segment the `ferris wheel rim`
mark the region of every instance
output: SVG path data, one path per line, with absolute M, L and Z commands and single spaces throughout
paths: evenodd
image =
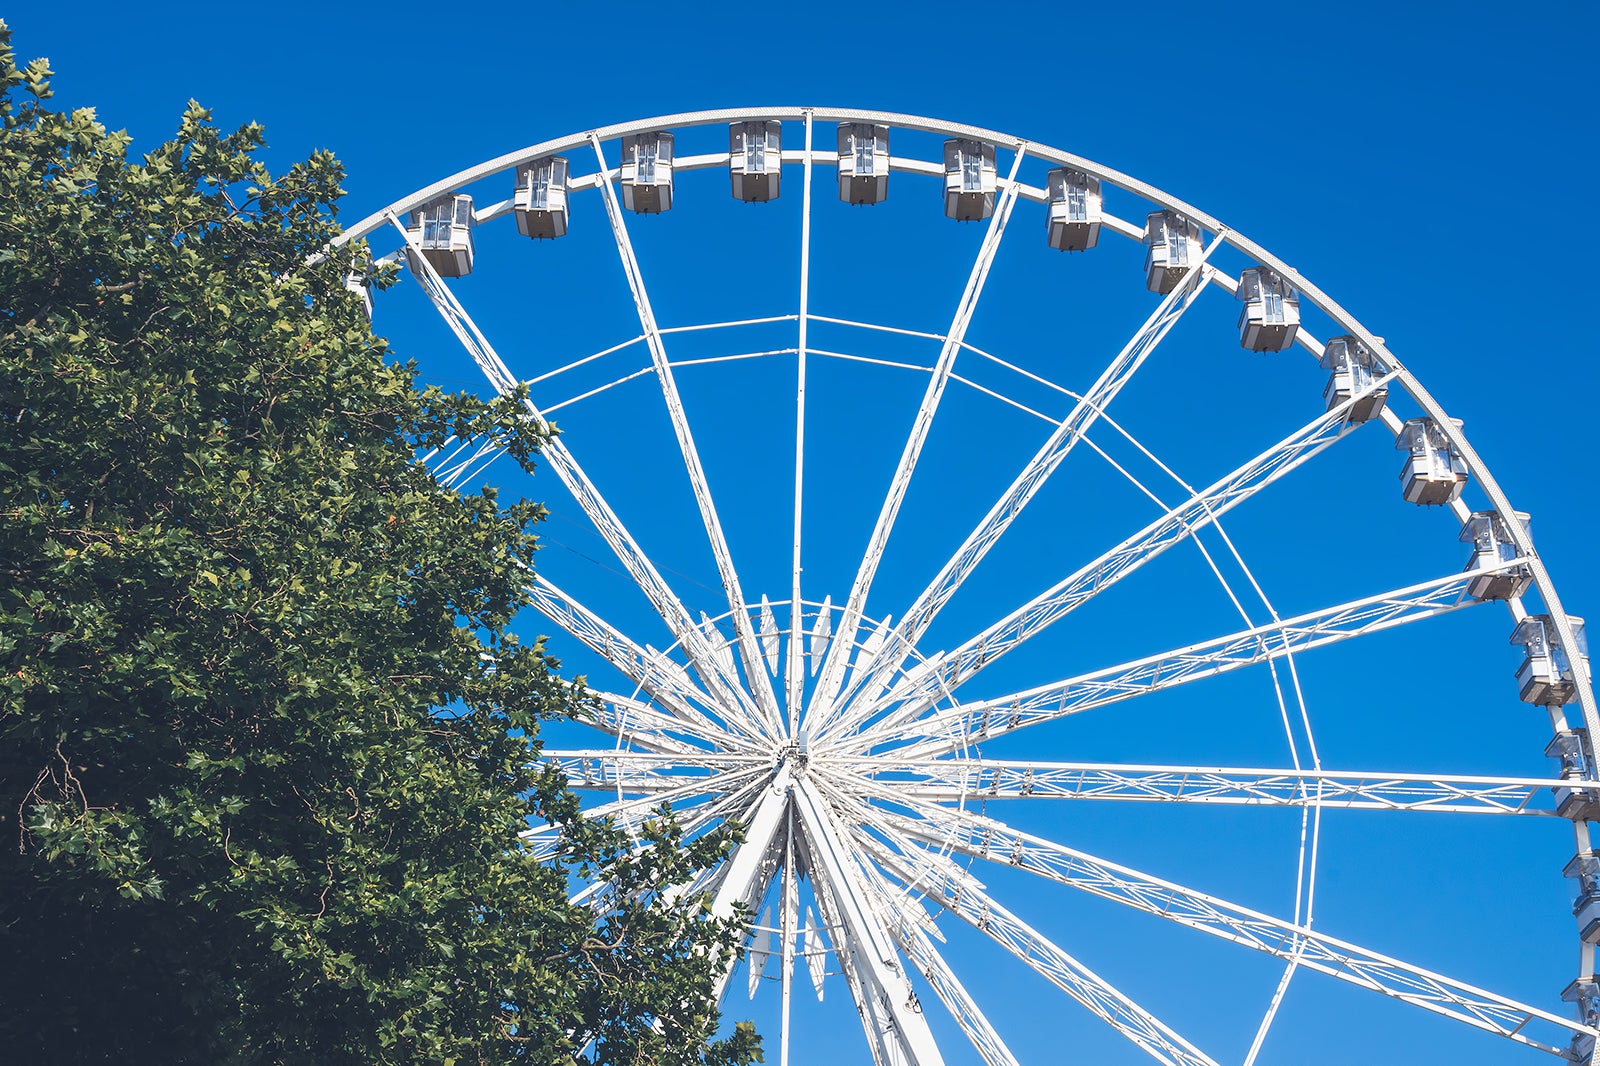
M 1395 371 L 1400 385 L 1458 450 L 1492 506 L 1505 522 L 1511 541 L 1528 562 L 1541 601 L 1577 674 L 1581 714 L 1591 736 L 1600 737 L 1600 713 L 1589 672 L 1576 653 L 1578 640 L 1552 580 L 1535 547 L 1530 533 L 1515 518 L 1516 510 L 1459 425 L 1375 333 L 1294 268 L 1262 246 L 1197 207 L 1135 177 L 1076 154 L 988 128 L 906 113 L 831 107 L 773 106 L 725 108 L 684 112 L 613 124 L 545 141 L 484 161 L 427 186 L 362 219 L 336 238 L 336 245 L 363 238 L 397 217 L 439 195 L 547 155 L 578 149 L 596 139 L 605 143 L 627 135 L 742 121 L 864 122 L 1009 146 L 1025 145 L 1030 156 L 1080 170 L 1168 210 L 1177 211 L 1217 235 L 1225 243 L 1283 276 L 1310 302 L 1361 341 Z
M 1376 352 L 1395 380 L 1461 452 L 1469 471 L 1506 525 L 1523 561 L 1528 565 L 1546 611 L 1551 615 L 1563 647 L 1574 648 L 1577 644 L 1552 583 L 1523 525 L 1509 518 L 1516 513 L 1458 426 L 1379 339 L 1297 272 L 1265 250 L 1193 206 L 1133 178 L 1074 155 L 978 127 L 886 112 L 819 108 L 765 109 L 740 108 L 669 115 L 611 126 L 542 143 L 494 159 L 430 185 L 363 220 L 340 238 L 340 242 L 357 239 L 437 196 L 546 155 L 594 146 L 631 134 L 751 120 L 805 121 L 809 130 L 812 121 L 871 122 L 902 129 L 969 138 L 1003 146 L 1018 146 L 1035 158 L 1080 169 L 1162 208 L 1178 211 L 1215 234 L 1216 239 L 1281 274 L 1313 304 Z M 1593 695 L 1582 659 L 1572 654 L 1579 681 L 1579 701 L 1586 724 L 1598 735 Z M 609 194 L 612 174 L 602 156 L 596 184 Z M 747 602 L 727 613 L 748 615 L 755 605 Z M 1512 607 L 1514 615 L 1522 608 L 1519 596 Z M 808 148 L 805 159 L 808 167 L 814 155 Z M 1198 288 L 1213 279 L 1200 278 Z

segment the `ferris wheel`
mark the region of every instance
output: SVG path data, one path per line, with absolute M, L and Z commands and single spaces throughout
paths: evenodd
M 586 674 L 599 705 L 585 735 L 552 731 L 545 750 L 601 815 L 635 827 L 668 803 L 691 835 L 737 818 L 745 842 L 693 884 L 723 916 L 743 905 L 754 920 L 744 958 L 724 960 L 719 992 L 771 990 L 778 1063 L 813 1059 L 823 1037 L 796 1018 L 810 997 L 844 987 L 874 1063 L 1032 1062 L 1006 1035 L 1020 1015 L 1088 1061 L 1324 1061 L 1302 1037 L 1291 1055 L 1272 1048 L 1301 1002 L 1375 1011 L 1381 1026 L 1463 1034 L 1485 1059 L 1594 1061 L 1600 994 L 1600 849 L 1589 840 L 1600 797 L 1590 738 L 1599 728 L 1581 620 L 1565 614 L 1529 531 L 1461 429 L 1379 338 L 1285 262 L 1194 206 L 1088 159 L 993 130 L 909 115 L 829 108 L 763 108 L 673 114 L 552 139 L 443 178 L 347 230 L 419 283 L 382 293 L 377 324 L 414 356 L 433 344 L 442 380 L 470 360 L 494 391 L 529 385 L 528 417 L 561 425 L 528 492 L 551 501 L 550 545 L 530 588 L 555 652 Z M 1341 921 L 1439 945 L 1477 934 L 1450 910 L 1381 925 L 1385 901 L 1402 906 L 1404 869 L 1436 869 L 1435 899 L 1473 892 L 1471 869 L 1521 865 L 1529 848 L 1539 855 L 1533 890 L 1483 888 L 1513 930 L 1565 929 L 1533 978 L 1449 971 L 1454 949 L 1413 955 L 1344 931 Z M 455 441 L 426 459 L 444 485 L 477 483 L 497 452 L 480 441 Z M 1342 846 L 1380 871 L 1342 895 L 1328 883 Z M 1250 958 L 1249 996 L 1226 993 L 1227 973 L 1190 950 Z M 1576 939 L 1563 908 L 1562 872 L 1575 893 Z M 526 833 L 534 857 L 554 852 L 548 832 Z M 1234 1019 L 1194 1021 L 1236 1000 Z

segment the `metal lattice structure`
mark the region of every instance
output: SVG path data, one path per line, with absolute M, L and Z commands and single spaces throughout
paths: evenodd
M 1245 1061 L 1254 1062 L 1295 971 L 1314 972 L 1559 1058 L 1595 1062 L 1600 858 L 1589 837 L 1600 794 L 1589 738 L 1600 729 L 1580 622 L 1566 615 L 1527 529 L 1460 428 L 1374 334 L 1283 261 L 1195 207 L 1092 161 L 992 130 L 906 115 L 818 107 L 696 112 L 628 123 L 543 142 L 453 175 L 392 204 L 346 231 L 409 272 L 495 391 L 534 377 L 527 417 L 536 422 L 630 380 L 655 379 L 725 601 L 717 615 L 692 612 L 563 437 L 552 439 L 542 458 L 672 638 L 666 651 L 626 632 L 542 570 L 529 587 L 541 613 L 635 688 L 599 694 L 597 745 L 547 751 L 578 788 L 613 797 L 590 811 L 634 826 L 666 801 L 691 834 L 730 817 L 746 826 L 746 842 L 696 884 L 723 915 L 743 904 L 756 918 L 748 951 L 752 994 L 775 958 L 782 1019 L 777 1062 L 790 1062 L 794 977 L 846 982 L 875 1063 L 928 1065 L 945 1059 L 918 994 L 931 991 L 989 1066 L 1017 1061 L 941 949 L 941 924 L 963 922 L 1161 1063 L 1217 1061 L 1000 902 L 981 876 L 987 862 L 1279 959 L 1283 973 Z M 1274 917 L 1015 826 L 1008 812 L 1069 801 L 1288 809 L 1301 818 L 1300 891 L 1314 887 L 1316 831 L 1323 810 L 1405 812 L 1371 817 L 1567 818 L 1578 850 L 1566 873 L 1579 884 L 1577 978 L 1543 1006 L 1518 1001 L 1323 933 L 1306 908 Z M 1278 767 L 1092 762 L 984 754 L 982 746 L 1075 716 L 1252 667 L 1269 669 L 1286 721 L 1295 704 L 1310 734 L 1295 658 L 1319 649 L 1492 603 L 1508 610 L 1526 661 L 1506 695 L 1547 711 L 1557 772 L 1545 778 L 1326 768 L 1315 757 Z M 1465 569 L 1282 618 L 1256 586 L 1257 617 L 1242 608 L 1201 534 L 1256 583 L 1221 525 L 1224 517 L 1351 436 L 1389 434 L 1405 453 L 1404 500 L 1447 508 L 1472 548 Z M 963 374 L 968 361 L 1002 362 L 966 340 L 1003 240 L 1032 205 L 1043 205 L 1051 248 L 1089 252 L 1106 232 L 1144 245 L 1153 310 L 1085 388 L 1055 385 L 1065 408 L 1043 415 Z M 1237 299 L 1239 344 L 1253 352 L 1301 350 L 1333 374 L 1303 425 L 1206 485 L 1189 485 L 1136 442 L 1108 410 L 1193 306 L 1217 290 Z M 804 579 L 808 368 L 824 358 L 903 366 L 892 359 L 823 350 L 810 339 L 816 324 L 919 337 L 937 346 L 922 394 L 849 585 L 816 589 Z M 448 281 L 485 264 L 473 231 L 501 219 L 531 238 L 568 238 L 573 203 L 599 200 L 638 321 L 621 342 L 582 357 L 512 372 Z M 830 172 L 846 204 L 882 203 L 892 174 L 942 182 L 946 215 L 983 227 L 962 293 L 937 332 L 832 317 L 811 307 L 812 222 Z M 660 325 L 634 243 L 635 215 L 695 209 L 674 193 L 678 177 L 727 169 L 735 198 L 755 204 L 800 195 L 796 306 L 767 318 Z M 759 358 L 792 366 L 795 433 L 788 598 L 751 594 L 736 560 L 678 381 L 686 365 Z M 946 394 L 970 387 L 1046 420 L 1049 434 L 996 491 L 990 509 L 894 615 L 869 615 L 869 599 Z M 1178 545 L 1197 546 L 1243 618 L 1235 632 L 1004 692 L 969 696 L 993 665 Z M 1079 445 L 1109 462 L 1158 504 L 1152 521 L 1081 565 L 1059 567 L 997 618 L 977 619 L 959 644 L 930 646 L 935 622 Z M 792 342 L 772 350 L 675 361 L 676 337 L 776 323 L 793 330 Z M 648 362 L 574 398 L 548 401 L 563 374 L 628 349 Z M 463 440 L 427 459 L 443 484 L 466 485 L 494 458 L 494 449 Z M 1090 431 L 1121 437 L 1172 477 L 1161 497 L 1116 464 Z M 684 154 L 673 132 L 727 125 L 728 150 Z M 889 154 L 891 135 L 947 137 L 942 152 Z M 496 177 L 516 178 L 505 200 L 477 205 L 467 192 Z M 1319 340 L 1301 319 L 1302 303 L 1337 330 Z M 528 830 L 531 855 L 549 855 L 549 831 Z M 1225 255 L 1248 264 L 1236 277 L 1215 265 Z M 1113 214 L 1112 192 L 1145 213 Z

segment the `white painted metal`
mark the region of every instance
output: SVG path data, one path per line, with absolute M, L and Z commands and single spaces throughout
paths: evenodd
M 396 216 L 415 209 L 433 198 L 538 157 L 576 149 L 597 135 L 602 141 L 637 133 L 753 119 L 867 122 L 994 143 L 1018 143 L 1020 139 L 995 130 L 912 115 L 860 109 L 765 107 L 708 110 L 627 122 L 550 140 L 504 155 L 446 177 L 365 218 L 343 232 L 336 243 L 363 238 Z M 1227 235 L 1227 244 L 1282 275 L 1310 302 L 1370 349 L 1426 414 L 1442 425 L 1496 511 L 1506 516 L 1514 512 L 1511 504 L 1458 427 L 1450 424 L 1443 408 L 1406 369 L 1380 339 L 1311 282 L 1259 244 L 1235 232 Z M 1074 168 L 1164 208 L 1178 211 L 1204 228 L 1220 233 L 1226 227 L 1207 213 L 1143 181 L 1074 154 L 1036 144 L 1030 148 L 1033 155 L 1052 164 Z M 1576 642 L 1549 574 L 1535 553 L 1529 535 L 1515 537 L 1517 551 L 1530 559 L 1541 600 L 1551 613 L 1561 643 L 1575 655 Z M 1596 704 L 1590 673 L 1580 675 L 1580 705 L 1585 727 L 1600 736 L 1600 710 Z M 1114 228 L 1125 236 L 1139 237 L 1143 231 L 1124 226 Z
M 860 689 L 871 698 L 891 671 L 898 667 L 940 611 L 1109 404 L 1195 300 L 1207 259 L 1219 242 L 1213 241 L 1184 282 L 1168 294 L 1039 449 L 906 613 L 888 637 L 877 662 L 869 662 Z
M 740 720 L 715 724 L 695 704 L 710 706 L 714 703 L 694 686 L 686 671 L 668 656 L 649 647 L 636 644 L 540 575 L 535 575 L 528 589 L 535 608 L 618 667 L 631 680 L 649 693 L 686 727 L 736 747 L 742 743 L 735 731 L 747 741 L 758 737 Z
M 921 756 L 957 751 L 963 743 L 1069 715 L 1176 685 L 1424 619 L 1474 605 L 1469 588 L 1484 572 L 1471 571 L 1334 606 L 1038 687 L 959 705 L 917 721 L 896 713 L 841 744 L 863 750 L 877 743 L 909 742 L 908 752 Z M 907 701 L 919 696 L 925 686 L 907 685 Z M 1496 572 L 1519 565 L 1515 561 L 1495 564 L 1486 572 Z M 920 698 L 911 706 L 925 706 Z
M 787 732 L 790 737 L 798 736 L 802 709 L 804 679 L 801 661 L 803 621 L 801 586 L 802 558 L 802 526 L 804 483 L 806 370 L 808 339 L 811 232 L 813 185 L 813 119 L 808 111 L 805 116 L 802 211 L 799 259 L 799 294 L 797 373 L 795 413 L 795 435 L 791 580 L 791 609 L 786 677 Z
M 558 437 L 546 441 L 541 454 L 667 624 L 707 683 L 733 703 L 733 688 L 716 675 L 714 660 L 685 608 Z M 431 302 L 495 390 L 502 396 L 517 389 L 516 379 L 425 256 L 415 254 L 409 259 Z M 546 420 L 530 396 L 523 403 L 533 423 L 544 425 Z M 407 241 L 406 248 L 414 248 L 411 231 L 406 230 L 393 214 L 385 216 Z
M 614 749 L 546 749 L 541 752 L 543 762 L 557 766 L 566 774 L 573 788 L 604 789 L 625 792 L 664 791 L 677 789 L 695 780 L 710 784 L 723 770 L 748 767 L 768 761 L 759 756 L 697 751 L 689 763 L 682 754 Z
M 1560 1055 L 1563 1050 L 1524 1032 L 1534 1020 L 1573 1035 L 1593 1032 L 1580 1023 L 1360 947 L 1096 857 L 1014 829 L 997 820 L 966 811 L 925 809 L 922 818 L 886 817 L 909 838 L 968 855 L 1013 866 L 1163 918 L 1285 959 L 1296 958 L 1300 965 L 1546 1051 Z
M 885 1001 L 878 990 L 866 984 L 860 969 L 860 960 L 853 946 L 836 898 L 831 892 L 825 890 L 815 894 L 816 905 L 833 944 L 835 957 L 857 1010 L 875 1066 L 905 1063 L 905 1049 L 893 1035 L 893 1019 L 884 1016 L 883 1009 Z M 796 847 L 806 868 L 812 873 L 814 887 L 816 866 L 809 837 L 803 833 L 796 838 Z M 823 991 L 823 982 L 814 963 L 810 971 L 821 1001 Z M 813 964 L 818 957 L 812 956 Z
M 886 869 L 927 895 L 1011 952 L 1016 957 L 1159 1061 L 1186 1066 L 1218 1066 L 1214 1061 L 1097 974 L 989 897 L 985 889 L 974 879 L 938 855 L 925 854 L 921 864 L 907 867 L 879 853 Z M 878 850 L 873 841 L 862 839 L 863 845 L 874 852 Z
M 850 935 L 838 953 L 850 953 L 858 976 L 871 996 L 877 999 L 891 1027 L 884 1033 L 900 1045 L 907 1061 L 915 1066 L 928 1066 L 944 1062 L 920 1009 L 914 1008 L 912 987 L 905 974 L 889 934 L 865 899 L 865 886 L 854 866 L 856 859 L 844 832 L 835 824 L 835 816 L 809 782 L 803 778 L 796 782 L 794 796 L 801 826 L 809 842 L 810 868 L 815 883 L 832 899 Z
M 1305 463 L 1352 430 L 1343 421 L 1343 406 L 1311 422 L 1181 504 L 964 643 L 915 680 L 901 683 L 878 702 L 901 700 L 907 717 L 922 713 L 943 689 L 954 689 L 1010 649 L 1022 643 L 1176 543 L 1184 541 L 1228 511 Z
M 1405 773 L 1058 762 L 907 758 L 897 752 L 850 762 L 843 757 L 827 761 L 830 772 L 870 777 L 873 783 L 859 783 L 860 790 L 939 803 L 971 801 L 1059 799 L 1307 807 L 1555 817 L 1550 798 L 1568 783 L 1559 778 L 1498 778 Z
M 770 728 L 780 717 L 771 685 L 765 673 L 756 666 L 760 654 L 738 578 L 685 412 L 655 319 L 654 313 L 615 192 L 608 181 L 601 187 L 616 244 L 690 480 L 732 614 L 745 671 L 754 695 L 754 707 L 734 669 L 722 670 L 739 709 L 754 719 L 762 718 Z M 598 139 L 591 140 L 602 171 L 606 165 L 603 149 Z
M 746 825 L 744 842 L 738 845 L 726 863 L 720 886 L 713 897 L 709 910 L 713 916 L 723 918 L 732 917 L 736 903 L 753 908 L 766 888 L 781 853 L 781 831 L 786 823 L 792 779 L 786 763 L 772 776 Z M 735 957 L 722 969 L 715 997 L 720 1001 L 725 990 Z
M 911 907 L 908 900 L 898 898 L 885 877 L 876 868 L 866 863 L 868 882 L 878 902 L 877 910 L 884 918 L 886 927 L 908 964 L 922 974 L 988 1066 L 1019 1066 L 1015 1057 L 937 949 L 921 923 L 907 917 Z
M 959 705 L 949 693 L 989 662 L 1162 551 L 1194 533 L 1369 418 L 1399 434 L 1404 420 L 1383 404 L 1389 383 L 1405 393 L 1489 503 L 1486 522 L 1503 524 L 1493 568 L 1479 550 L 1467 574 L 1283 621 L 1247 628 L 1232 636 L 1015 694 L 1015 710 L 1032 723 L 1248 665 L 1287 663 L 1295 690 L 1294 654 L 1463 606 L 1464 590 L 1505 589 L 1505 573 L 1539 592 L 1547 641 L 1563 658 L 1564 683 L 1590 736 L 1599 726 L 1581 634 L 1563 611 L 1522 524 L 1455 424 L 1374 336 L 1291 268 L 1203 213 L 1129 177 L 1053 149 L 1028 146 L 1027 155 L 1142 197 L 1160 212 L 1176 212 L 1299 292 L 1369 354 L 1369 381 L 1329 382 L 1329 413 L 1204 491 L 1195 492 L 1142 531 L 950 653 L 919 660 L 914 649 L 930 618 L 918 607 L 857 643 L 867 589 L 853 590 L 837 622 L 827 598 L 809 620 L 800 593 L 806 355 L 908 363 L 811 349 L 807 331 L 808 307 L 811 169 L 839 156 L 811 150 L 812 122 L 862 123 L 930 132 L 981 145 L 1020 143 L 993 130 L 852 109 L 768 109 L 704 112 L 625 124 L 533 146 L 434 184 L 351 228 L 356 238 L 490 174 L 590 144 L 600 170 L 570 179 L 569 191 L 600 190 L 645 332 L 565 370 L 645 340 L 664 392 L 729 599 L 730 613 L 697 626 L 558 439 L 544 455 L 680 642 L 665 653 L 634 643 L 545 581 L 532 584 L 540 608 L 641 686 L 652 702 L 601 693 L 594 723 L 623 746 L 549 752 L 583 787 L 619 790 L 617 802 L 600 807 L 636 825 L 660 799 L 676 802 L 697 828 L 729 815 L 761 826 L 729 863 L 696 881 L 723 900 L 756 898 L 779 873 L 784 1030 L 780 1054 L 788 1060 L 787 1009 L 793 966 L 803 957 L 820 987 L 820 930 L 805 920 L 806 951 L 798 951 L 797 870 L 807 869 L 877 1063 L 937 1061 L 938 1051 L 884 992 L 919 969 L 989 1063 L 1011 1058 L 926 938 L 938 932 L 908 894 L 889 890 L 875 862 L 935 898 L 984 929 L 1159 1059 L 1210 1061 L 990 899 L 941 854 L 952 849 L 969 856 L 1009 840 L 1007 862 L 1278 956 L 1288 963 L 1250 1054 L 1253 1060 L 1290 976 L 1300 967 L 1324 972 L 1557 1055 L 1590 1057 L 1596 1030 L 1309 931 L 1316 851 L 1302 849 L 1295 921 L 1282 922 L 998 826 L 959 809 L 966 799 L 1063 798 L 1300 806 L 1312 820 L 1324 806 L 1457 813 L 1546 814 L 1545 793 L 1574 821 L 1580 853 L 1588 853 L 1593 761 L 1552 696 L 1553 747 L 1574 736 L 1581 758 L 1560 750 L 1562 781 L 1324 771 L 1304 721 L 1312 766 L 1303 769 L 1289 729 L 1293 770 L 937 759 L 1004 713 L 1008 727 L 1025 724 L 1002 699 Z M 601 145 L 626 136 L 661 145 L 675 126 L 804 121 L 807 148 L 780 157 L 806 169 L 799 315 L 660 328 L 654 322 L 611 185 L 631 176 L 607 169 Z M 784 648 L 770 602 L 757 614 L 746 607 L 672 382 L 663 334 L 797 318 L 799 322 L 794 533 L 784 708 L 768 683 Z M 871 324 L 848 324 L 938 339 L 941 351 L 919 416 L 916 441 L 952 372 L 982 280 L 1005 217 L 1018 198 L 1048 204 L 1051 193 L 1019 182 L 1020 147 L 951 330 L 943 336 Z M 410 260 L 431 301 L 499 392 L 516 382 L 424 256 Z M 444 484 L 463 484 L 497 452 L 458 441 L 434 466 Z M 1235 294 L 1242 285 L 1212 270 L 1192 268 L 1163 277 L 1182 286 L 1178 314 L 1205 283 Z M 1100 420 L 1109 397 L 1091 390 L 1057 428 Z M 937 178 L 946 173 L 939 161 L 884 157 L 885 169 Z M 731 152 L 675 160 L 677 172 L 732 165 Z M 802 714 L 802 659 L 826 663 Z M 1145 228 L 1105 215 L 1103 228 L 1139 240 Z M 1572 1037 L 1572 1051 L 1527 1034 L 1531 1025 Z M 1321 359 L 1334 353 L 1302 330 L 1292 341 Z M 471 214 L 469 225 L 512 213 L 508 200 Z M 1513 584 L 1506 603 L 1518 623 L 1530 618 Z M 1594 946 L 1585 932 L 1579 973 L 1594 973 Z M 735 664 L 717 626 L 732 627 L 742 663 Z M 913 453 L 890 486 L 891 501 L 916 465 Z M 1455 497 L 1442 501 L 1464 522 L 1472 507 Z M 909 667 L 911 674 L 883 695 L 890 676 Z M 774 355 L 768 352 L 684 362 L 714 362 Z M 1600 995 L 1574 991 L 1581 1012 Z M 878 563 L 870 544 L 859 578 Z M 602 885 L 582 897 L 603 906 Z
M 794 843 L 794 808 L 790 803 L 785 814 L 784 851 L 780 905 L 780 1020 L 779 1066 L 788 1066 L 791 1040 L 791 1008 L 796 947 L 795 943 L 799 905 L 798 876 Z
M 930 381 L 918 411 L 852 587 L 839 626 L 839 637 L 828 651 L 820 682 L 813 697 L 816 730 L 822 730 L 838 710 L 835 700 L 846 662 L 845 657 L 854 640 L 866 599 L 944 391 L 970 321 L 975 312 L 1016 199 L 1015 177 L 1026 154 L 1026 145 L 1017 144 L 1005 190 L 990 219 Z

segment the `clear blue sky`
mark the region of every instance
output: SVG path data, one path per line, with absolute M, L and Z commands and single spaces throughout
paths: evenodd
M 537 140 L 622 120 L 691 109 L 766 103 L 854 106 L 929 115 L 996 128 L 1093 158 L 1193 202 L 1285 258 L 1382 336 L 1466 430 L 1516 506 L 1534 514 L 1536 541 L 1572 613 L 1600 613 L 1594 545 L 1597 369 L 1585 234 L 1595 186 L 1594 4 L 1443 4 L 1035 6 L 895 5 L 751 7 L 505 5 L 471 8 L 280 3 L 267 7 L 92 4 L 32 5 L 8 18 L 20 55 L 52 57 L 60 104 L 89 104 L 148 147 L 169 133 L 190 96 L 215 109 L 220 123 L 264 122 L 277 168 L 324 146 L 347 162 L 350 220 L 440 177 Z M 1554 1011 L 1579 959 L 1560 868 L 1573 847 L 1564 825 L 1347 812 L 1326 822 L 1318 927 Z M 1492 606 L 1305 664 L 1310 708 L 1329 766 L 1542 775 L 1541 712 L 1516 703 L 1505 613 Z M 1447 515 L 1420 515 L 1394 498 L 1399 455 L 1372 438 L 1235 529 L 1284 613 L 1445 573 L 1463 560 Z M 999 871 L 987 876 L 994 892 L 1223 1062 L 1240 1062 L 1279 971 L 1269 960 Z M 1229 337 L 1233 308 L 1215 296 L 1206 321 L 1186 321 L 1163 348 L 1164 375 L 1118 400 L 1130 428 L 1202 480 L 1302 421 L 1295 396 L 1320 389 L 1321 374 L 1238 351 Z M 1265 909 L 1286 910 L 1297 818 L 1157 808 L 1036 812 L 1036 831 Z M 1311 975 L 1298 976 L 1260 1062 L 1539 1062 L 1540 1055 Z M 984 306 L 973 337 L 1013 355 L 1075 339 L 1115 344 L 1151 305 L 1127 247 L 1061 265 L 1037 252 L 1031 217 L 995 269 L 1019 302 Z M 1019 757 L 1283 764 L 1283 735 L 1234 707 L 1260 707 L 1260 677 L 1045 737 Z M 832 212 L 819 234 L 867 226 L 885 239 L 869 289 L 819 280 L 818 295 L 892 323 L 941 331 L 979 233 L 945 228 L 930 191 L 896 177 L 892 214 Z M 999 952 L 955 932 L 950 955 L 1023 1062 L 1143 1062 L 1134 1050 Z M 1057 498 L 1017 551 L 936 636 L 943 648 L 1064 570 L 1055 559 L 1121 538 L 1147 516 L 1087 460 L 1082 483 L 1100 508 Z M 640 406 L 573 411 L 568 433 L 599 479 L 659 510 L 649 544 L 697 596 L 712 583 L 692 512 L 630 434 L 652 416 Z M 1061 637 L 1097 667 L 1230 629 L 1213 585 L 1190 603 L 1199 557 L 1133 581 L 1095 625 Z M 840 539 L 859 545 L 882 488 L 852 489 L 851 475 L 891 467 L 921 385 L 885 378 L 868 402 L 831 424 Z M 734 537 L 774 598 L 787 596 L 786 463 L 743 470 L 708 459 Z M 761 243 L 671 271 L 666 233 L 693 240 L 697 203 L 685 198 L 672 216 L 636 226 L 665 324 L 716 311 L 724 275 L 763 271 Z M 684 379 L 709 444 L 723 455 L 786 440 L 788 411 L 744 403 L 769 382 L 750 377 Z M 1001 489 L 956 434 L 930 444 L 930 462 L 981 487 L 969 501 L 912 496 L 899 546 L 937 565 L 955 541 L 937 530 L 941 504 L 967 522 Z M 562 294 L 584 295 L 593 282 L 537 278 L 526 290 L 474 277 L 463 296 L 506 335 Z M 592 337 L 591 351 L 632 334 L 595 322 L 627 308 L 613 253 L 593 302 L 549 325 L 547 348 Z M 795 1061 L 865 1061 L 837 980 L 825 1011 L 803 1008 L 816 1043 Z M 770 303 L 758 277 L 747 314 L 786 313 L 794 184 L 751 230 L 783 239 Z M 601 559 L 604 548 L 570 523 L 551 522 L 549 566 L 605 596 L 606 581 L 562 545 Z M 1082 276 L 1115 262 L 1128 292 L 1098 309 L 1038 279 L 1045 268 Z M 1035 429 L 968 398 L 985 454 L 1027 455 Z M 575 278 L 603 221 L 593 203 L 549 256 Z M 402 352 L 419 358 L 440 335 L 404 306 L 395 317 Z M 704 178 L 702 226 L 733 215 L 720 174 Z M 807 563 L 848 582 L 847 551 Z M 1089 359 L 1059 375 L 1081 389 L 1097 371 Z M 1049 679 L 1047 662 L 1016 667 L 1016 684 Z M 1045 331 L 1021 312 L 1060 299 Z M 608 446 L 604 425 L 640 418 Z M 914 592 L 924 571 L 887 571 Z M 779 567 L 753 546 L 780 538 Z M 549 477 L 528 490 L 563 505 Z M 782 510 L 753 505 L 767 486 Z M 925 198 L 923 223 L 900 206 Z

